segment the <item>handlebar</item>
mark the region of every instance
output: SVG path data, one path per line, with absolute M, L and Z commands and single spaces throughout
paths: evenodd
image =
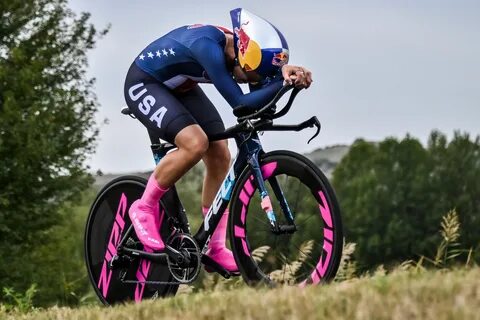
M 243 115 L 244 112 L 251 111 L 251 108 L 245 106 L 241 106 L 234 109 L 234 113 L 238 118 L 238 124 L 227 129 L 223 132 L 209 136 L 210 141 L 216 141 L 236 137 L 236 135 L 243 132 L 266 131 L 300 131 L 307 128 L 315 127 L 317 132 L 309 139 L 308 144 L 319 134 L 321 128 L 321 124 L 315 116 L 299 124 L 293 125 L 274 125 L 273 120 L 283 116 L 290 110 L 294 100 L 301 89 L 297 88 L 292 85 L 288 85 L 281 88 L 270 102 L 260 109 L 251 114 Z M 293 89 L 285 106 L 275 113 L 277 103 L 283 95 Z M 273 114 L 270 113 L 272 109 L 275 110 Z
M 294 85 L 289 85 L 281 88 L 277 93 L 272 100 L 263 107 L 253 113 L 249 114 L 247 113 L 251 112 L 251 107 L 247 106 L 240 106 L 236 107 L 233 111 L 234 115 L 238 117 L 238 122 L 243 122 L 241 121 L 259 118 L 266 115 L 271 110 L 276 108 L 276 104 L 284 94 L 293 89 L 288 101 L 284 107 L 279 111 L 273 114 L 269 114 L 267 118 L 271 119 L 275 119 L 284 116 L 290 109 L 296 96 L 300 91 L 301 89 L 294 87 Z

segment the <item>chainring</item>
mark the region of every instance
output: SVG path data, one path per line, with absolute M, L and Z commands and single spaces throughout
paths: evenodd
M 181 266 L 171 259 L 172 258 L 167 257 L 167 265 L 171 274 L 179 283 L 183 284 L 187 284 L 191 283 L 196 280 L 200 272 L 201 266 L 201 251 L 197 243 L 193 237 L 187 234 L 181 233 L 177 233 L 168 240 L 168 245 L 177 250 L 183 253 L 188 255 L 190 259 L 190 263 L 186 266 Z

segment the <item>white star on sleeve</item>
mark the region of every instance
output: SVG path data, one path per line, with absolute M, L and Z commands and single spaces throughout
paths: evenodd
M 148 52 L 147 54 L 149 58 L 153 59 L 154 56 L 152 52 Z
M 144 57 L 143 52 L 139 57 L 140 60 L 144 60 L 145 56 Z
M 172 47 L 171 49 L 170 47 L 169 52 L 171 55 L 175 56 L 175 52 Z
M 168 52 L 164 49 L 162 49 L 162 52 L 164 56 L 168 56 Z
M 161 57 L 161 54 L 159 50 L 156 51 L 156 56 L 159 57 Z

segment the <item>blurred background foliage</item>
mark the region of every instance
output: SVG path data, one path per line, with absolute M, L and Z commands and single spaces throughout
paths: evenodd
M 89 13 L 77 15 L 68 9 L 66 0 L 14 0 L 0 1 L 0 218 L 0 287 L 11 287 L 23 293 L 34 283 L 38 284 L 37 303 L 42 304 L 55 301 L 70 303 L 70 298 L 63 294 L 59 287 L 70 288 L 81 275 L 81 257 L 71 251 L 81 244 L 80 226 L 73 223 L 81 217 L 73 214 L 79 209 L 71 209 L 81 201 L 80 195 L 93 182 L 84 161 L 93 153 L 98 132 L 94 117 L 99 105 L 93 90 L 94 80 L 86 77 L 87 52 L 94 47 L 96 40 L 107 31 L 98 31 L 89 22 Z
M 437 131 L 432 131 L 427 146 L 423 146 L 417 139 L 409 136 L 402 139 L 389 138 L 379 143 L 372 143 L 360 139 L 355 142 L 335 170 L 333 176 L 333 183 L 341 204 L 346 236 L 348 240 L 357 243 L 355 257 L 361 269 L 369 269 L 379 264 L 390 264 L 416 257 L 422 254 L 433 253 L 440 238 L 437 228 L 442 216 L 450 210 L 456 208 L 462 227 L 460 242 L 465 246 L 477 249 L 480 243 L 480 235 L 478 231 L 480 224 L 480 137 L 471 138 L 468 134 L 456 132 L 450 142 L 445 135 Z

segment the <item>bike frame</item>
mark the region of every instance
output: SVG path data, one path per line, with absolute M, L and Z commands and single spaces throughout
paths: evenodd
M 234 137 L 238 148 L 238 152 L 208 211 L 201 226 L 194 236 L 200 248 L 203 248 L 202 252 L 206 251 L 209 239 L 215 230 L 220 220 L 222 215 L 228 206 L 230 201 L 232 192 L 236 184 L 236 180 L 247 166 L 250 166 L 256 178 L 256 182 L 259 188 L 262 200 L 269 196 L 265 186 L 259 163 L 259 156 L 264 153 L 262 145 L 257 132 L 245 133 L 236 133 Z M 174 147 L 167 144 L 152 144 L 152 152 L 157 165 L 165 155 Z M 273 212 L 268 215 L 272 226 L 276 220 Z M 222 140 L 222 136 L 211 138 L 211 141 Z M 174 197 L 178 197 L 174 188 Z

